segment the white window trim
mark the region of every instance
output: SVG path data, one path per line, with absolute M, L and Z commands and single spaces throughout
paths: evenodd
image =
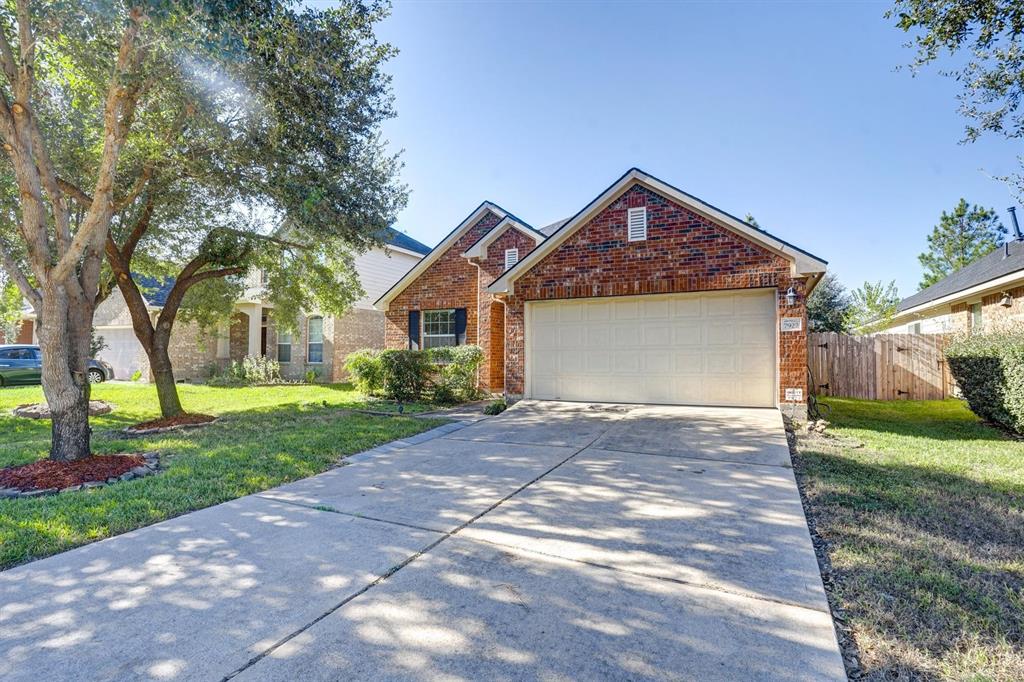
M 512 248 L 504 250 L 504 265 L 506 270 L 507 270 L 516 264 L 519 259 L 518 252 L 518 248 Z
M 627 234 L 629 242 L 645 241 L 647 238 L 647 211 L 646 207 L 636 207 L 634 208 L 629 208 L 627 212 Z M 635 232 L 635 227 L 639 227 L 639 231 Z
M 427 343 L 427 337 L 436 338 L 443 338 L 452 337 L 455 343 L 449 344 L 453 346 L 458 345 L 458 334 L 454 327 L 456 310 L 452 308 L 440 309 L 422 310 L 420 316 L 420 326 L 421 348 L 425 350 L 429 348 L 439 346 L 429 346 Z M 452 321 L 453 329 L 451 334 L 427 334 L 426 329 L 428 313 L 450 313 L 452 317 Z
M 322 316 L 317 315 L 307 318 L 306 325 L 306 364 L 317 365 L 323 364 L 323 356 L 325 348 L 324 337 L 323 320 Z M 311 361 L 309 351 L 311 343 L 311 336 L 309 332 L 309 323 L 315 319 L 321 319 L 321 339 L 319 343 L 321 347 L 321 361 Z
M 276 346 L 278 363 L 289 364 L 292 362 L 292 352 L 294 349 L 294 340 L 291 333 L 285 333 L 283 332 L 278 334 Z M 288 346 L 289 350 L 289 359 L 285 361 L 281 361 L 281 355 L 280 350 L 281 346 Z M 281 340 L 284 336 L 288 337 L 288 343 L 282 343 Z

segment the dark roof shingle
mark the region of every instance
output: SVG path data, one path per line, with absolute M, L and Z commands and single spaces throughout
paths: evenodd
M 1016 240 L 1009 242 L 983 257 L 954 272 L 932 285 L 900 301 L 896 312 L 901 312 L 962 291 L 1012 273 L 1019 272 L 1024 276 L 1024 241 Z
M 424 255 L 430 252 L 431 248 L 394 228 L 388 227 L 385 232 L 381 240 L 390 245 Z

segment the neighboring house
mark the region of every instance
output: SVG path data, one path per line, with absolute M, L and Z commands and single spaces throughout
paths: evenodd
M 897 307 L 897 312 L 886 332 L 895 333 L 942 333 L 966 330 L 990 329 L 1014 322 L 1024 322 L 1024 240 L 1018 237 L 921 291 L 902 300 Z
M 343 360 L 351 351 L 368 347 L 384 348 L 384 313 L 373 308 L 373 302 L 431 249 L 392 228 L 384 239 L 385 247 L 371 249 L 355 258 L 354 263 L 365 294 L 346 315 L 338 319 L 312 311 L 300 318 L 298 334 L 279 333 L 275 328 L 272 308 L 265 299 L 261 272 L 249 273 L 244 293 L 235 305 L 235 312 L 230 323 L 224 325 L 215 338 L 202 338 L 196 324 L 178 321 L 172 334 L 169 351 L 177 381 L 195 381 L 203 379 L 248 355 L 261 355 L 277 359 L 286 378 L 301 379 L 309 369 L 315 371 L 322 381 L 336 381 L 343 378 Z M 143 380 L 150 379 L 148 359 L 132 328 L 131 315 L 118 289 L 97 307 L 94 322 L 96 333 L 108 345 L 97 356 L 113 365 L 116 379 L 130 379 L 137 371 Z M 141 276 L 139 283 L 155 320 L 173 284 L 173 280 L 159 281 Z M 31 314 L 24 323 L 18 339 L 33 338 Z
M 805 410 L 807 343 L 806 298 L 825 272 L 826 262 L 639 170 L 633 168 L 572 217 L 538 230 L 492 202 L 483 202 L 376 303 L 386 314 L 386 343 L 388 348 L 427 348 L 439 345 L 480 344 L 486 356 L 480 379 L 483 388 L 515 397 L 585 401 L 672 403 L 771 407 L 785 403 L 796 414 Z

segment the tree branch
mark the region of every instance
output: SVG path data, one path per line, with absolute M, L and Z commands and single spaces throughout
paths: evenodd
M 132 7 L 129 13 L 129 19 L 123 35 L 115 71 L 108 89 L 104 113 L 105 140 L 92 202 L 81 227 L 77 232 L 63 255 L 49 273 L 50 277 L 57 282 L 63 282 L 73 272 L 81 256 L 93 241 L 97 231 L 109 230 L 109 223 L 114 211 L 113 186 L 118 158 L 128 130 L 125 121 L 134 108 L 137 90 L 122 88 L 122 77 L 137 66 L 141 58 L 137 43 L 145 17 L 140 7 Z
M 10 247 L 5 242 L 0 242 L 0 258 L 2 258 L 3 268 L 11 279 L 15 282 L 23 296 L 31 302 L 33 306 L 37 311 L 41 308 L 42 302 L 41 294 L 29 281 L 12 255 Z

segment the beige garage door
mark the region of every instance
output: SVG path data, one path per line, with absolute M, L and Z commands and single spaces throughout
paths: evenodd
M 532 398 L 589 401 L 756 406 L 775 406 L 775 379 L 776 311 L 774 290 L 744 292 L 643 296 L 532 302 L 526 303 L 526 394 Z

